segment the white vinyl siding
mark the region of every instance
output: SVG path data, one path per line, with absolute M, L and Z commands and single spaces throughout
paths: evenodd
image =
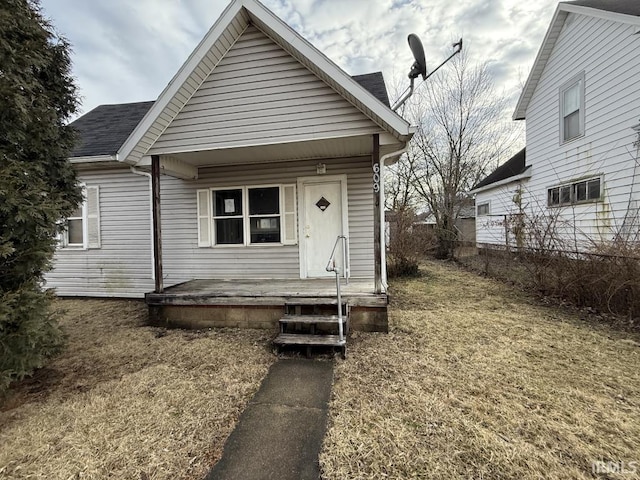
M 117 170 L 111 169 L 79 173 L 79 179 L 87 185 L 86 196 L 89 206 L 86 214 L 88 249 L 76 248 L 59 248 L 54 255 L 53 269 L 45 274 L 46 288 L 55 288 L 57 294 L 63 296 L 128 297 L 142 298 L 145 292 L 153 291 L 151 245 L 149 189 L 149 178 L 133 174 L 127 169 Z M 92 198 L 98 198 L 97 209 L 92 208 Z
M 554 210 L 559 216 L 559 221 L 573 226 L 569 240 L 572 244 L 589 245 L 594 241 L 608 240 L 625 228 L 629 218 L 636 218 L 640 194 L 635 158 L 638 150 L 632 145 L 637 136 L 631 127 L 638 124 L 640 113 L 640 54 L 640 35 L 635 34 L 634 26 L 584 15 L 570 14 L 551 54 L 526 112 L 527 164 L 531 165 L 533 174 L 528 183 L 523 202 L 534 215 L 548 211 L 547 203 L 548 187 L 570 183 L 577 179 L 598 176 L 602 178 L 600 198 L 596 201 L 573 204 L 567 208 Z M 568 142 L 558 141 L 559 134 L 558 121 L 560 114 L 559 89 L 573 80 L 584 71 L 584 134 Z M 630 216 L 626 212 L 631 205 Z
M 263 33 L 250 25 L 177 115 L 151 148 L 149 154 L 170 153 L 228 147 L 267 144 L 369 134 L 382 131 L 379 127 Z
M 169 285 L 196 278 L 300 278 L 299 247 L 296 243 L 296 198 L 294 186 L 298 177 L 315 176 L 318 159 L 304 161 L 273 163 L 266 165 L 243 165 L 200 168 L 198 181 L 187 181 L 165 176 L 161 180 L 163 251 L 163 261 L 165 284 Z M 282 229 L 284 245 L 219 245 L 214 248 L 199 248 L 198 225 L 202 209 L 197 216 L 199 192 L 215 189 L 236 188 L 240 185 L 247 186 L 273 185 L 283 185 L 284 192 L 282 214 L 285 224 Z M 327 175 L 347 174 L 351 269 L 351 277 L 373 278 L 373 198 L 371 180 L 371 157 L 359 157 L 348 159 L 326 159 Z

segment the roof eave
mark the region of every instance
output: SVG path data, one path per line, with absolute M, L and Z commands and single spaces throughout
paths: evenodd
M 490 190 L 508 184 L 521 180 L 530 178 L 532 174 L 532 166 L 527 166 L 523 172 L 519 174 L 510 177 L 469 191 L 469 194 L 475 194 Z
M 69 157 L 69 162 L 73 164 L 96 163 L 112 162 L 116 162 L 120 161 L 117 154 L 104 154 L 102 155 L 80 156 L 73 157 Z

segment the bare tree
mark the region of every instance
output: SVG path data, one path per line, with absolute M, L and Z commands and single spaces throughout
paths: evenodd
M 457 236 L 455 222 L 464 204 L 468 202 L 467 191 L 503 159 L 506 152 L 515 145 L 517 127 L 508 118 L 506 108 L 506 98 L 497 93 L 487 63 L 473 65 L 466 54 L 462 53 L 420 87 L 406 105 L 404 116 L 418 127 L 408 152 L 394 168 L 393 172 L 400 175 L 391 184 L 390 199 L 406 199 L 414 195 L 423 203 L 435 218 L 438 241 L 437 255 L 442 258 L 452 256 Z M 395 192 L 403 188 L 405 192 Z

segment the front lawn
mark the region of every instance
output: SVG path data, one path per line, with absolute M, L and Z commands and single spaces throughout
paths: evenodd
M 61 322 L 69 336 L 68 349 L 33 378 L 14 386 L 0 408 L 0 478 L 21 479 L 132 479 L 141 480 L 170 479 L 201 479 L 221 454 L 223 444 L 244 407 L 255 391 L 275 358 L 269 350 L 269 332 L 253 330 L 173 331 L 144 326 L 147 311 L 144 303 L 136 301 L 66 300 L 57 302 L 57 306 L 68 311 Z
M 483 278 L 448 264 L 432 262 L 424 267 L 422 279 L 395 281 L 391 283 L 390 334 L 355 334 L 349 345 L 347 361 L 337 364 L 329 426 L 320 458 L 325 480 L 349 479 L 470 478 L 503 479 L 595 479 L 593 461 L 613 462 L 609 469 L 627 468 L 627 474 L 598 475 L 602 478 L 638 478 L 640 471 L 640 339 L 580 317 L 578 311 L 543 305 L 538 301 L 498 282 Z

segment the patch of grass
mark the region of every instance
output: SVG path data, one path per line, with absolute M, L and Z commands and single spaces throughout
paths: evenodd
M 541 305 L 533 298 L 495 281 L 474 275 L 451 264 L 429 262 L 422 278 L 391 283 L 390 334 L 355 334 L 349 348 L 349 359 L 337 364 L 328 431 L 320 458 L 324 479 L 488 478 L 492 479 L 593 478 L 592 461 L 640 461 L 640 338 L 581 320 L 574 311 Z
M 275 357 L 268 350 L 268 332 L 255 330 L 226 330 L 196 331 L 167 330 L 144 326 L 147 310 L 143 302 L 103 300 L 63 300 L 56 305 L 67 311 L 61 323 L 70 338 L 66 351 L 35 376 L 15 385 L 0 409 L 0 478 L 23 479 L 29 478 L 52 479 L 201 479 L 221 455 L 223 445 L 245 405 L 256 390 Z

